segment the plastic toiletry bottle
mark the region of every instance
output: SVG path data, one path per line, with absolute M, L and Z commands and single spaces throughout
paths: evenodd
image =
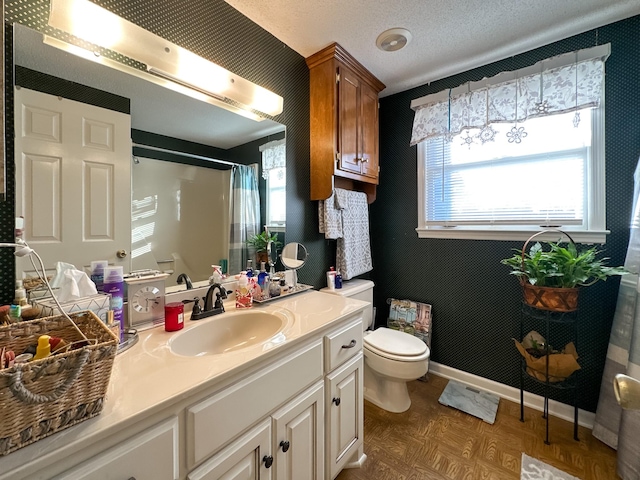
M 258 275 L 258 284 L 264 291 L 265 285 L 269 275 L 266 271 L 266 262 L 261 262 L 260 271 Z
M 114 313 L 114 321 L 120 323 L 120 340 L 123 341 L 125 328 L 123 310 L 124 291 L 123 266 L 107 266 L 104 270 L 104 293 L 111 294 L 110 308 Z
M 211 276 L 209 278 L 209 284 L 221 284 L 223 279 L 222 271 L 222 267 L 218 265 L 212 265 L 213 272 Z
M 246 276 L 250 278 L 254 276 L 254 274 L 252 264 L 252 260 L 248 259 L 250 260 L 247 260 Z
M 269 286 L 269 297 L 276 297 L 280 296 L 281 292 L 281 289 L 279 283 L 279 278 L 275 276 L 271 276 L 273 277 L 270 277 Z
M 91 280 L 95 283 L 97 291 L 101 293 L 105 291 L 103 286 L 104 280 L 104 270 L 109 265 L 107 261 L 100 260 L 98 261 L 91 261 L 91 272 L 90 276 Z
M 330 290 L 334 290 L 335 288 L 335 279 L 336 273 L 334 267 L 330 267 L 330 272 L 329 270 L 326 274 L 327 280 L 327 286 Z
M 22 307 L 26 306 L 28 303 L 26 295 L 26 291 L 23 286 L 23 281 L 19 279 L 16 281 L 15 296 L 13 301 L 13 305 L 19 305 Z
M 51 354 L 51 349 L 49 339 L 50 341 L 50 335 L 42 335 L 38 337 L 38 342 L 35 355 L 32 360 L 36 360 L 47 357 Z
M 252 306 L 253 299 L 246 271 L 242 271 L 238 277 L 237 287 L 235 292 L 236 298 L 236 308 L 248 308 Z
M 341 289 L 342 287 L 342 276 L 340 272 L 338 270 L 335 275 L 335 289 Z

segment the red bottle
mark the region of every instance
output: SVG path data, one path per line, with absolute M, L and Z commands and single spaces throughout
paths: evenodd
M 173 302 L 165 305 L 165 330 L 170 332 L 179 330 L 184 327 L 184 304 L 181 302 Z

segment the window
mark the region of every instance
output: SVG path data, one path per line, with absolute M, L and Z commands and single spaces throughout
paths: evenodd
M 605 220 L 604 101 L 604 88 L 597 90 L 590 87 L 602 84 L 603 65 L 595 62 L 585 65 L 578 63 L 547 71 L 538 66 L 535 74 L 514 79 L 494 85 L 487 85 L 475 91 L 465 84 L 465 92 L 426 102 L 423 111 L 417 111 L 412 142 L 418 146 L 418 234 L 420 238 L 451 238 L 523 240 L 542 228 L 559 228 L 571 234 L 575 241 L 603 243 L 606 237 Z M 577 91 L 589 81 L 590 100 Z M 540 106 L 548 97 L 552 106 L 551 112 Z M 568 79 L 576 79 L 571 85 L 572 91 L 562 90 Z M 578 72 L 586 79 L 578 80 Z
M 283 139 L 270 142 L 259 147 L 259 149 L 262 153 L 262 175 L 266 182 L 266 222 L 269 230 L 275 232 L 280 231 L 284 231 L 286 226 L 286 141 Z
M 286 223 L 286 167 L 270 169 L 266 181 L 267 193 L 266 206 L 267 223 L 271 231 L 277 231 L 278 227 L 284 228 Z

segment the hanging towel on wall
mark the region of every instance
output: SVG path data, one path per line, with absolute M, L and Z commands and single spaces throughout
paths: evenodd
M 372 262 L 371 258 L 367 198 L 365 193 L 339 189 L 335 189 L 334 193 L 326 200 L 320 201 L 318 205 L 319 225 L 319 232 L 325 234 L 326 239 L 337 239 L 337 252 L 336 267 L 341 274 L 344 280 L 348 280 L 358 275 L 372 270 Z
M 342 222 L 342 214 L 340 209 L 336 208 L 335 194 L 333 194 L 326 200 L 320 200 L 318 204 L 319 224 L 319 229 L 320 233 L 324 233 L 326 239 L 336 239 L 342 237 L 343 233 Z
M 342 224 L 342 236 L 337 239 L 336 266 L 345 281 L 359 275 L 372 270 L 372 264 L 370 244 L 367 197 L 365 193 L 339 189 L 335 189 L 335 207 L 341 212 Z

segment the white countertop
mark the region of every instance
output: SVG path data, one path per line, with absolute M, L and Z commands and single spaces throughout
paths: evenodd
M 285 347 L 303 342 L 305 338 L 364 308 L 368 303 L 312 290 L 263 305 L 256 305 L 251 309 L 274 313 L 286 317 L 285 325 L 274 341 L 223 354 L 194 357 L 181 356 L 172 352 L 169 345 L 171 339 L 199 325 L 236 313 L 234 301 L 225 303 L 226 313 L 196 321 L 185 320 L 185 328 L 175 332 L 166 332 L 162 326 L 153 328 L 139 333 L 139 341 L 128 350 L 116 356 L 104 407 L 102 413 L 95 417 L 0 458 L 0 478 L 20 478 L 12 474 L 4 475 L 34 459 L 52 455 L 58 458 L 66 452 L 74 451 L 123 429 L 199 391 L 212 386 L 243 370 L 267 361 Z

